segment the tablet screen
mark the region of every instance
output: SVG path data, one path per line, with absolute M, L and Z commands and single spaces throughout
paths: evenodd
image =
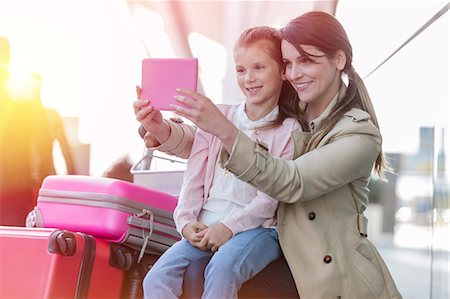
M 174 96 L 179 94 L 176 90 L 176 88 L 188 88 L 195 91 L 197 90 L 198 64 L 198 60 L 195 58 L 145 58 L 142 63 L 142 84 L 141 99 L 150 100 L 152 106 L 158 110 L 174 110 L 169 104 L 173 104 L 181 106 L 184 105 L 175 100 Z

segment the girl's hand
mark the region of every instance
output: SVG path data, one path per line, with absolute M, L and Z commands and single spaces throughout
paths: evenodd
M 185 225 L 185 226 L 182 230 L 182 234 L 185 239 L 188 240 L 191 245 L 198 248 L 203 250 L 204 249 L 198 247 L 200 242 L 202 238 L 197 236 L 197 232 L 198 233 L 209 228 L 205 225 L 197 221 L 192 221 Z
M 201 248 L 205 248 L 212 251 L 212 252 L 216 252 L 219 248 L 221 246 L 227 242 L 228 240 L 232 238 L 233 234 L 231 230 L 225 225 L 221 223 L 220 222 L 207 230 L 200 231 L 196 236 L 201 238 L 201 240 L 197 247 Z
M 150 133 L 161 143 L 165 142 L 168 138 L 170 134 L 170 126 L 164 120 L 162 115 L 160 111 L 154 110 L 152 106 L 150 101 L 146 100 L 140 99 L 141 95 L 141 88 L 138 86 L 136 86 L 137 100 L 133 104 L 134 111 L 136 118 L 142 125 L 146 131 Z
M 190 108 L 186 108 L 176 105 L 172 105 L 175 109 L 175 113 L 190 120 L 199 128 L 220 138 L 225 148 L 229 152 L 231 152 L 232 147 L 239 131 L 219 110 L 215 104 L 208 98 L 192 90 L 183 88 L 184 89 L 177 89 L 177 91 L 188 96 L 175 96 L 177 101 L 188 106 Z

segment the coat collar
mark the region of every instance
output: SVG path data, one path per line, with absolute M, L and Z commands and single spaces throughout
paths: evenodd
M 256 128 L 262 127 L 268 124 L 276 119 L 279 113 L 279 106 L 277 105 L 266 115 L 260 119 L 253 121 L 249 119 L 245 111 L 246 102 L 244 101 L 237 105 L 233 119 L 236 125 L 241 129 L 248 130 L 252 130 Z

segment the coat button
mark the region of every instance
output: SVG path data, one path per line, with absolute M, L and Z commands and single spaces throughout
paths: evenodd
M 323 260 L 324 260 L 324 262 L 328 264 L 329 262 L 330 264 L 332 260 L 331 256 L 327 255 L 326 255 Z
M 315 213 L 314 212 L 310 212 L 308 215 L 309 220 L 314 220 L 315 218 Z

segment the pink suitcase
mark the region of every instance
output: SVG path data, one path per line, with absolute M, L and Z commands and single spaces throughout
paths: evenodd
M 173 219 L 173 212 L 177 203 L 177 197 L 158 191 L 153 190 L 125 181 L 110 178 L 74 175 L 58 175 L 45 177 L 40 189 L 36 207 L 27 217 L 27 226 L 32 226 L 54 228 L 59 228 L 86 233 L 111 242 L 123 244 L 141 251 L 141 258 L 144 252 L 151 253 L 161 253 L 181 238 L 175 227 Z
M 90 235 L 55 229 L 0 226 L 0 298 L 94 298 L 120 298 L 125 271 L 110 266 L 110 248 L 109 243 L 103 240 L 96 239 Z

